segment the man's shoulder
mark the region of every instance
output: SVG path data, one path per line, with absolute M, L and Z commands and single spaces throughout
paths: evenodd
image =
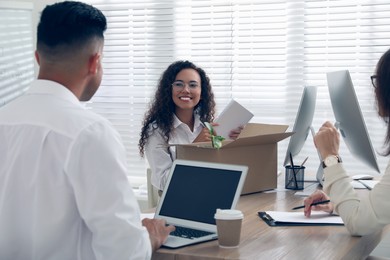
M 77 109 L 72 111 L 68 111 L 68 115 L 72 124 L 68 127 L 72 127 L 77 132 L 81 131 L 88 128 L 107 129 L 113 129 L 111 122 L 102 116 L 90 110 L 84 109 L 79 110 Z

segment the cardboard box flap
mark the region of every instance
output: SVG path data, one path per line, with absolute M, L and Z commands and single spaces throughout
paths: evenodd
M 292 132 L 285 132 L 289 125 L 277 125 L 254 123 L 248 123 L 241 132 L 239 136 L 236 140 L 224 140 L 222 143 L 222 148 L 229 148 L 250 145 L 265 144 L 276 143 L 283 139 L 287 138 L 293 134 Z M 213 148 L 211 142 L 197 142 L 199 143 L 183 144 L 171 144 L 168 146 L 188 146 L 202 148 Z
M 241 146 L 246 146 L 262 144 L 267 144 L 276 143 L 292 135 L 294 133 L 292 132 L 288 132 L 284 133 L 278 133 L 270 134 L 255 136 L 250 137 L 240 138 L 234 141 L 224 145 L 222 148 L 231 148 Z
M 279 133 L 283 133 L 287 130 L 288 126 L 289 125 L 274 125 L 268 124 L 252 123 L 248 123 L 241 132 L 238 138 L 238 139 L 242 138 L 255 136 L 272 134 Z

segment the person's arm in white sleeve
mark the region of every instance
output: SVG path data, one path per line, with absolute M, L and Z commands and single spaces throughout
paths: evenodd
M 359 197 L 350 183 L 351 180 L 344 169 L 342 164 L 338 164 L 336 165 L 325 169 L 325 175 L 324 190 L 330 197 L 335 206 L 335 211 L 341 216 L 348 231 L 353 235 L 360 236 L 372 233 L 384 227 L 385 224 L 390 222 L 390 213 L 388 210 L 390 207 L 390 200 L 386 199 L 387 196 L 390 190 L 390 179 L 388 174 L 384 175 L 380 184 L 378 184 L 365 196 Z
M 105 123 L 95 123 L 81 133 L 75 141 L 68 156 L 65 172 L 73 189 L 76 202 L 79 212 L 87 227 L 91 230 L 93 238 L 93 249 L 97 259 L 150 259 L 152 251 L 151 243 L 146 228 L 142 226 L 140 218 L 140 210 L 126 175 L 125 149 L 122 144 L 118 133 Z
M 390 200 L 387 199 L 390 189 L 390 182 L 388 172 L 383 176 L 381 182 L 374 187 L 366 196 L 359 197 L 351 185 L 351 180 L 347 174 L 341 162 L 335 164 L 326 166 L 324 170 L 324 190 L 329 196 L 336 212 L 341 216 L 349 232 L 353 235 L 365 235 L 376 231 L 382 228 L 385 224 L 390 223 Z M 324 161 L 328 158 L 338 156 L 340 140 L 340 134 L 333 124 L 328 121 L 322 125 L 317 133 L 314 137 L 314 143 Z M 310 215 L 310 207 L 311 199 L 305 201 L 305 215 Z M 318 192 L 316 196 L 322 196 Z
M 159 130 L 155 130 L 150 136 L 145 146 L 145 154 L 150 166 L 152 174 L 151 179 L 152 184 L 159 190 L 163 190 L 167 181 L 169 175 L 170 169 L 175 158 L 171 158 L 175 155 L 171 154 L 168 149 L 174 149 L 168 147 L 168 144 L 163 137 Z

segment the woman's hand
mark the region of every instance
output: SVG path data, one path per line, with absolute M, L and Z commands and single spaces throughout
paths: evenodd
M 239 126 L 239 127 L 234 129 L 230 131 L 229 136 L 231 139 L 236 140 L 240 134 L 244 127 L 245 126 Z
M 339 150 L 340 136 L 339 132 L 338 131 L 333 125 L 333 124 L 328 121 L 321 126 L 321 127 L 317 133 L 314 138 L 314 142 L 316 147 L 321 155 L 322 159 L 325 159 L 327 156 L 332 155 L 338 155 Z
M 200 142 L 206 142 L 211 141 L 211 136 L 212 136 L 208 128 L 204 126 L 202 130 L 198 136 L 197 136 L 193 142 L 193 143 Z M 213 127 L 219 125 L 216 123 L 210 123 Z M 214 135 L 216 135 L 215 131 L 214 130 Z
M 304 204 L 305 206 L 304 210 L 304 214 L 306 217 L 310 217 L 311 213 L 312 210 L 319 211 L 324 211 L 330 213 L 332 213 L 334 209 L 334 206 L 332 202 L 327 203 L 325 204 L 321 204 L 313 206 L 311 206 L 311 204 L 317 202 L 331 199 L 328 195 L 321 190 L 317 190 L 304 200 Z

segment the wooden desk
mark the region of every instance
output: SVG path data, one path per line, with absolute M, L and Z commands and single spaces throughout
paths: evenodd
M 278 189 L 274 191 L 241 196 L 237 208 L 243 211 L 244 215 L 244 219 L 242 229 L 240 247 L 233 249 L 224 249 L 219 247 L 217 240 L 172 250 L 168 249 L 162 248 L 153 254 L 152 259 L 184 259 L 188 260 L 199 259 L 205 260 L 210 259 L 301 259 L 365 259 L 379 242 L 381 238 L 388 230 L 381 231 L 369 236 L 359 237 L 352 237 L 348 232 L 344 226 L 271 227 L 258 217 L 257 212 L 271 210 L 284 211 L 289 210 L 293 207 L 302 204 L 302 197 L 295 196 L 293 191 L 284 191 L 284 180 L 279 180 Z M 366 190 L 357 192 L 368 192 Z

